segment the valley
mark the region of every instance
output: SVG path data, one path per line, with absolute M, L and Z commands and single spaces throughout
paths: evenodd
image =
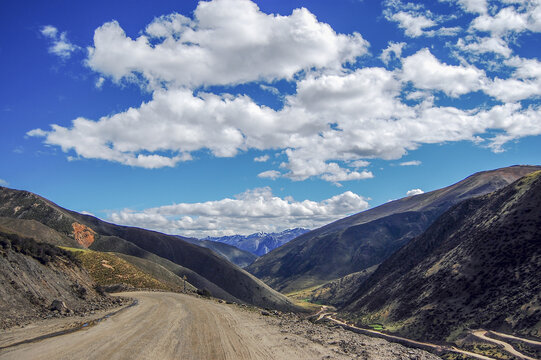
M 390 202 L 300 235 L 261 257 L 224 243 L 169 235 L 140 228 L 122 226 L 67 210 L 33 193 L 0 187 L 0 308 L 1 314 L 0 359 L 66 359 L 70 358 L 153 359 L 293 359 L 448 359 L 537 359 L 541 353 L 541 253 L 541 172 L 537 166 L 515 166 L 475 174 L 447 188 Z M 274 286 L 275 290 L 256 277 L 260 276 Z

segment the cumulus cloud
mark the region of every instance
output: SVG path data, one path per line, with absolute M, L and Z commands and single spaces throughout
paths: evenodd
M 380 58 L 386 65 L 390 62 L 393 57 L 398 59 L 400 58 L 402 53 L 402 49 L 406 46 L 406 42 L 402 42 L 398 43 L 390 41 L 389 43 L 388 41 L 388 47 L 383 50 L 380 56 Z
M 405 81 L 411 81 L 418 89 L 433 90 L 440 90 L 444 92 L 449 96 L 454 97 L 481 89 L 484 85 L 485 79 L 485 75 L 483 71 L 471 65 L 467 66 L 459 65 L 448 65 L 439 61 L 426 47 L 415 54 L 403 59 L 403 72 L 402 76 Z
M 275 152 L 286 158 L 277 169 L 270 169 L 259 174 L 260 178 L 275 179 L 282 176 L 298 182 L 313 177 L 336 184 L 374 177 L 372 172 L 358 169 L 368 166 L 368 159 L 396 160 L 424 144 L 469 140 L 500 152 L 507 141 L 539 133 L 539 105 L 519 102 L 540 96 L 541 72 L 540 61 L 509 56 L 503 64 L 512 70 L 507 78 L 490 78 L 484 70 L 461 59 L 458 65 L 448 65 L 426 47 L 403 58 L 404 43 L 389 42 L 380 57 L 385 65 L 393 56 L 400 60 L 402 67 L 392 70 L 382 67 L 344 66 L 366 53 L 368 44 L 359 34 L 338 34 L 328 25 L 320 22 L 307 9 L 297 9 L 287 16 L 264 14 L 249 0 L 215 0 L 199 3 L 192 19 L 176 13 L 157 18 L 135 39 L 128 37 L 117 22 L 106 23 L 95 31 L 94 44 L 89 50 L 87 64 L 103 78 L 110 77 L 116 81 L 143 80 L 152 94 L 150 100 L 121 112 L 96 119 L 77 118 L 67 125 L 28 131 L 29 136 L 43 137 L 46 144 L 58 146 L 72 158 L 93 158 L 148 168 L 170 167 L 191 159 L 195 151 L 207 151 L 215 157 L 231 157 L 248 150 Z M 276 109 L 259 104 L 245 94 L 232 95 L 225 92 L 229 87 L 216 87 L 212 92 L 202 85 L 230 85 L 254 82 L 263 89 L 273 88 L 271 80 L 291 80 L 296 87 L 295 93 L 281 97 L 283 107 Z M 502 104 L 466 110 L 434 103 L 438 97 L 456 97 L 481 90 Z M 464 52 L 477 53 L 493 52 L 508 55 L 501 37 L 476 37 L 473 26 L 470 35 L 455 47 Z M 401 12 L 423 16 L 440 25 L 446 19 L 431 13 L 420 5 L 393 0 L 386 3 L 388 17 Z M 465 10 L 485 17 L 481 1 L 460 1 Z M 58 38 L 58 30 L 49 27 L 43 35 Z M 520 14 L 534 11 L 527 6 L 523 10 L 513 7 Z M 253 161 L 268 160 L 269 155 L 262 155 Z M 434 26 L 434 31 L 447 30 Z
M 416 188 L 418 189 L 414 189 L 407 191 L 406 196 L 412 196 L 422 194 L 425 192 L 423 190 Z
M 291 198 L 281 198 L 274 195 L 269 187 L 249 190 L 232 198 L 226 198 L 221 200 L 198 203 L 182 203 L 163 206 L 138 211 L 127 209 L 112 213 L 108 219 L 119 224 L 142 227 L 173 234 L 179 234 L 198 237 L 230 235 L 235 234 L 248 234 L 258 231 L 273 232 L 295 227 L 316 228 L 351 214 L 359 212 L 368 208 L 367 200 L 361 196 L 349 191 L 318 202 L 309 200 L 296 201 Z
M 269 171 L 262 172 L 258 174 L 258 177 L 263 178 L 269 178 L 273 180 L 274 180 L 282 176 L 282 175 L 279 171 L 275 170 L 267 170 Z
M 299 71 L 314 68 L 341 68 L 343 64 L 367 53 L 368 44 L 359 33 L 338 34 L 327 24 L 319 22 L 311 12 L 304 8 L 296 9 L 288 17 L 262 13 L 256 4 L 248 0 L 217 0 L 199 3 L 191 20 L 177 13 L 157 18 L 146 28 L 144 33 L 135 39 L 128 37 L 118 22 L 114 21 L 104 24 L 95 31 L 93 47 L 89 47 L 88 67 L 118 81 L 140 76 L 154 87 L 159 87 L 163 82 L 179 86 L 196 87 L 203 85 L 218 85 L 235 84 L 258 80 L 291 79 Z
M 510 49 L 508 45 L 503 39 L 496 37 L 474 37 L 470 36 L 466 42 L 464 39 L 459 39 L 457 42 L 457 47 L 462 51 L 477 54 L 493 53 L 498 54 L 504 57 L 508 57 L 512 54 L 512 50 Z
M 488 13 L 478 16 L 471 24 L 472 29 L 484 32 L 488 32 L 495 36 L 499 37 L 511 33 L 520 33 L 527 30 L 535 32 L 541 31 L 541 1 L 537 0 L 525 2 L 516 6 L 511 5 L 499 9 L 495 15 L 488 14 Z
M 73 52 L 79 49 L 79 47 L 71 43 L 67 38 L 67 33 L 65 32 L 59 33 L 58 29 L 52 25 L 48 25 L 41 28 L 41 34 L 47 38 L 48 38 L 51 44 L 49 47 L 48 51 L 53 54 L 63 59 L 67 59 L 70 58 Z
M 417 166 L 421 165 L 422 162 L 418 160 L 414 160 L 410 161 L 402 162 L 401 161 L 400 166 Z
M 257 157 L 255 157 L 254 160 L 256 162 L 265 162 L 269 160 L 270 156 L 267 154 Z
M 421 36 L 426 33 L 425 29 L 433 27 L 437 25 L 437 23 L 431 19 L 428 18 L 423 15 L 417 15 L 402 11 L 390 15 L 390 20 L 397 22 L 399 27 L 405 30 L 405 34 L 410 37 L 417 37 Z
M 535 59 L 526 59 L 516 56 L 505 61 L 506 65 L 515 69 L 509 78 L 503 79 L 497 77 L 486 87 L 485 92 L 499 100 L 506 102 L 514 102 L 534 97 L 541 97 L 541 62 Z
M 100 76 L 96 81 L 95 83 L 95 87 L 98 89 L 101 89 L 105 81 L 105 78 Z

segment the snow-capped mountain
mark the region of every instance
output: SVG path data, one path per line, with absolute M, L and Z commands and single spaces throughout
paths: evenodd
M 295 228 L 276 233 L 267 233 L 259 232 L 245 236 L 243 235 L 235 235 L 219 237 L 208 237 L 204 239 L 232 245 L 240 249 L 248 251 L 256 255 L 261 256 L 266 254 L 272 250 L 309 231 L 308 229 L 300 228 Z

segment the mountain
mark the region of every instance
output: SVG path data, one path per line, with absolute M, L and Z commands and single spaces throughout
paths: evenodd
M 380 263 L 415 237 L 421 234 L 435 219 L 452 206 L 466 199 L 492 192 L 505 186 L 525 175 L 541 168 L 537 166 L 514 166 L 505 168 L 477 173 L 451 186 L 430 192 L 393 201 L 335 222 L 302 235 L 256 260 L 247 270 L 274 288 L 285 293 L 314 286 L 358 272 Z
M 0 330 L 31 321 L 37 318 L 56 316 L 59 314 L 53 312 L 55 303 L 59 306 L 58 311 L 80 314 L 95 309 L 111 306 L 115 302 L 112 298 L 96 291 L 94 282 L 71 253 L 49 244 L 36 242 L 32 239 L 23 237 L 12 233 L 6 233 L 0 230 Z
M 276 233 L 266 233 L 260 232 L 245 236 L 241 235 L 237 235 L 218 237 L 207 237 L 206 240 L 228 244 L 249 252 L 258 256 L 262 256 L 275 249 L 287 243 L 297 237 L 310 231 L 311 230 L 300 228 L 295 228 Z
M 222 256 L 231 262 L 242 268 L 246 267 L 255 261 L 258 257 L 258 256 L 247 251 L 238 248 L 232 245 L 225 243 L 215 241 L 207 240 L 201 240 L 193 238 L 182 238 L 186 241 L 199 246 L 211 249 L 218 254 Z
M 452 340 L 466 329 L 489 329 L 541 337 L 541 171 L 537 171 L 496 192 L 480 197 L 467 200 L 453 207 L 440 217 L 421 235 L 413 240 L 382 263 L 374 273 L 355 292 L 344 309 L 352 319 L 362 323 L 381 323 L 390 329 L 413 338 L 431 340 Z
M 158 262 L 167 269 L 178 275 L 186 276 L 189 283 L 198 287 L 203 286 L 215 296 L 223 299 L 283 310 L 291 310 L 298 309 L 286 297 L 270 288 L 257 278 L 208 249 L 194 245 L 178 237 L 138 228 L 117 225 L 105 222 L 94 217 L 67 210 L 37 195 L 27 192 L 0 187 L 0 217 L 27 220 L 33 220 L 62 235 L 56 240 L 60 241 L 66 237 L 77 242 L 79 247 L 102 251 L 113 251 Z

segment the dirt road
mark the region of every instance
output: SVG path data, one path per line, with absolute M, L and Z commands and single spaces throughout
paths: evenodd
M 127 309 L 99 324 L 73 333 L 55 337 L 33 343 L 14 346 L 0 351 L 0 359 L 173 359 L 320 359 L 325 358 L 342 359 L 351 358 L 337 352 L 331 348 L 294 334 L 284 334 L 279 327 L 269 325 L 258 312 L 252 312 L 233 306 L 180 294 L 167 293 L 137 292 L 123 295 L 138 299 L 139 305 Z
M 479 330 L 472 333 L 472 334 L 480 339 L 499 345 L 503 347 L 507 352 L 520 359 L 531 360 L 536 360 L 536 359 L 521 353 L 516 350 L 509 344 L 503 341 L 491 338 L 487 336 L 487 331 L 483 330 Z M 502 334 L 506 337 L 522 340 L 522 339 L 511 336 L 510 335 Z M 496 333 L 499 334 L 501 333 Z

